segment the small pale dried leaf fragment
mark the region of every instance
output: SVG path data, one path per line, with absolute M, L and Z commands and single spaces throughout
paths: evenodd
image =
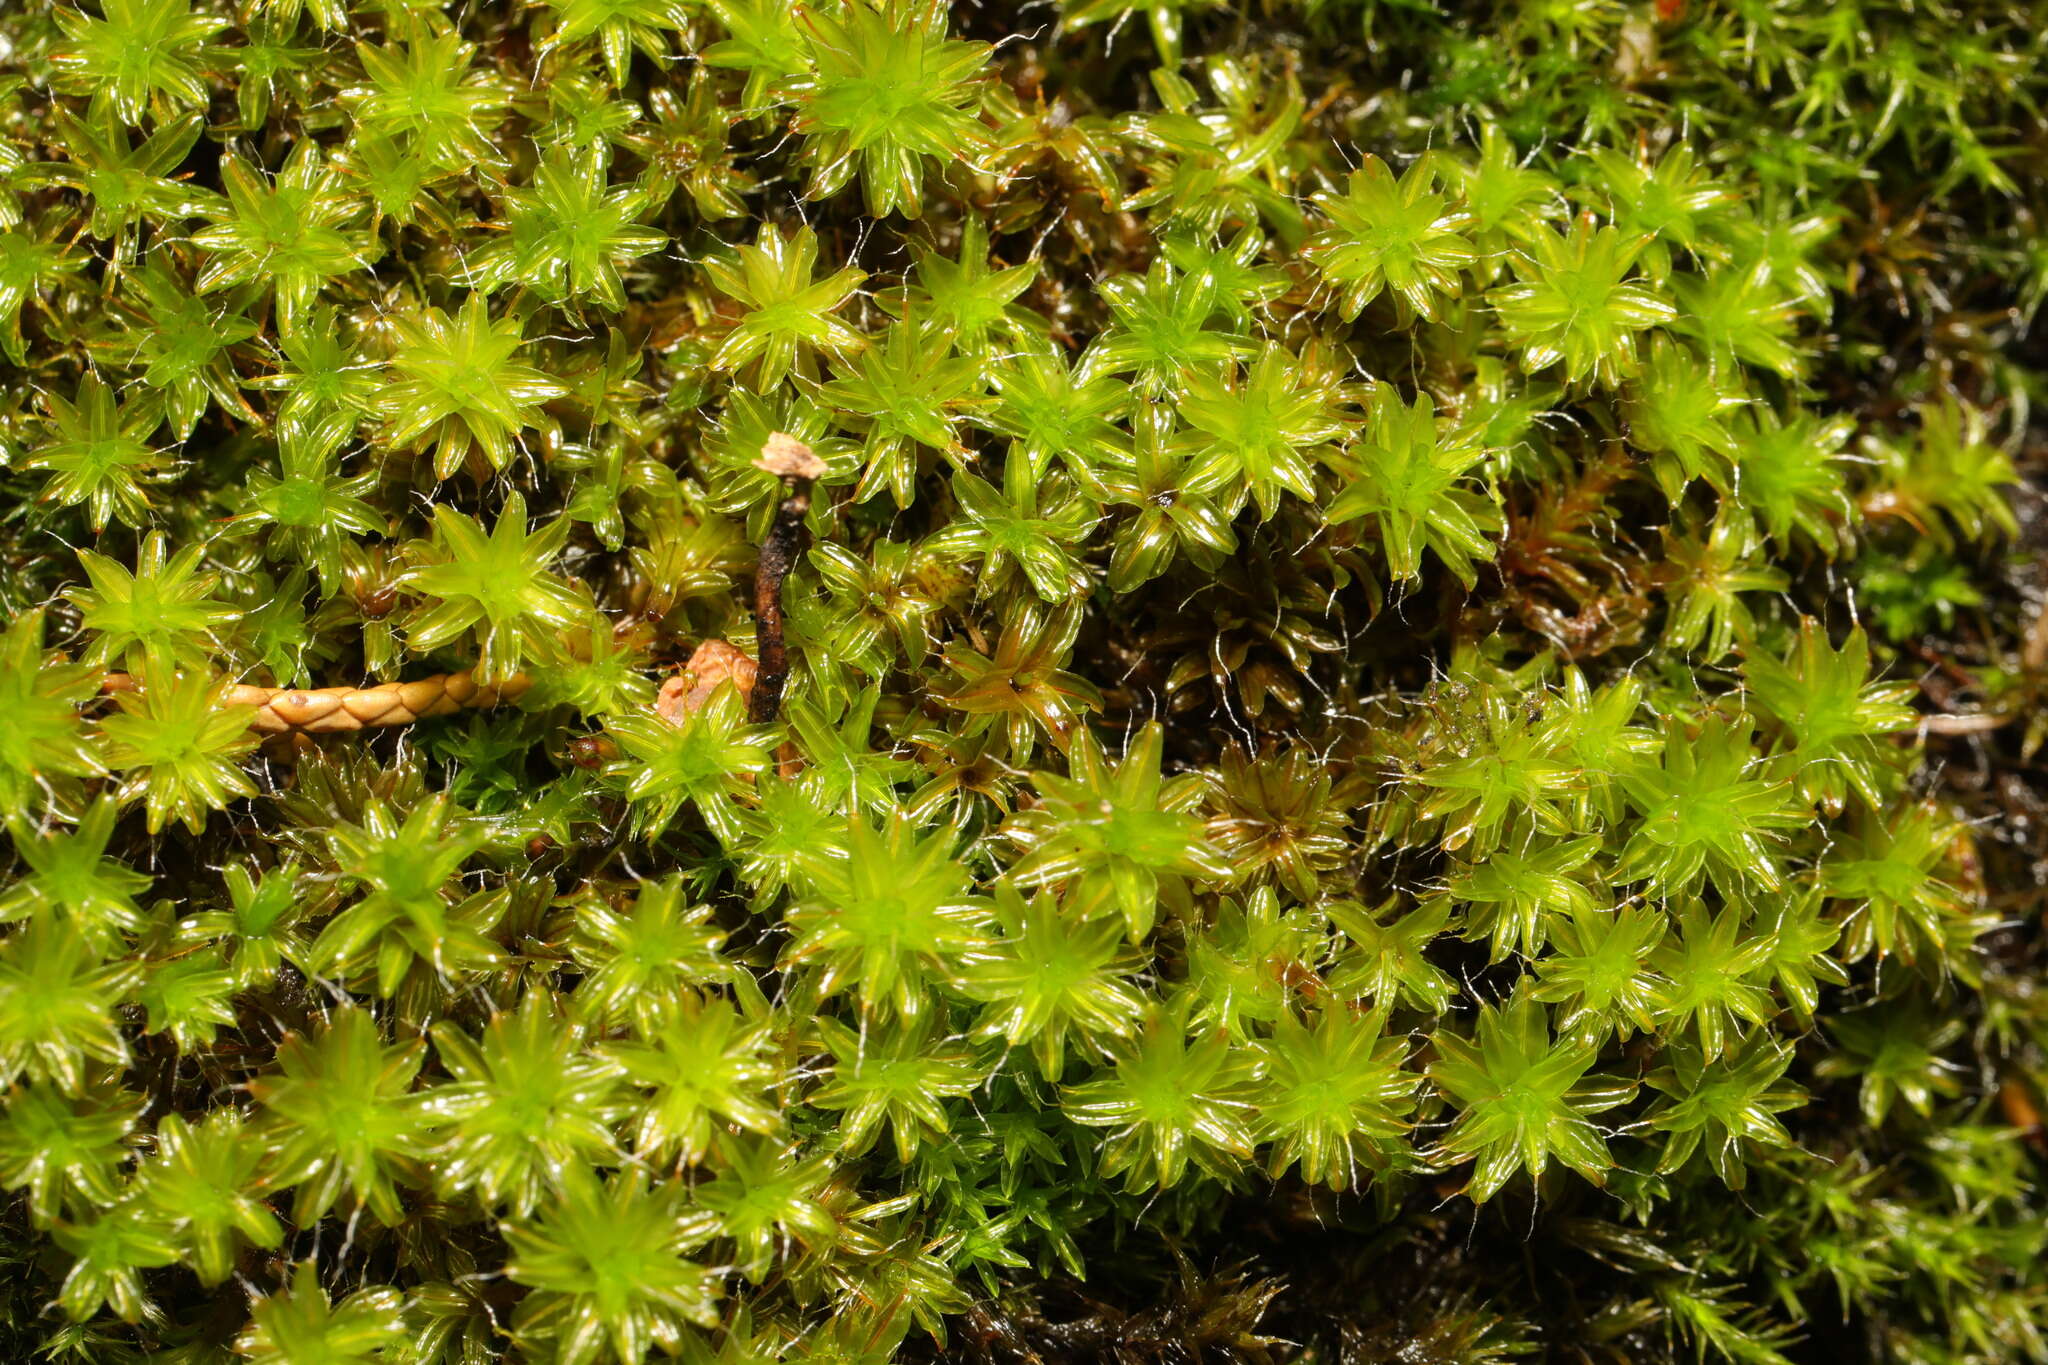
M 822 477 L 829 468 L 806 443 L 786 433 L 774 432 L 764 442 L 761 455 L 754 463 L 756 467 L 779 477 L 811 480 Z
M 744 698 L 752 692 L 756 674 L 756 662 L 736 647 L 721 639 L 711 639 L 699 644 L 682 671 L 663 682 L 654 707 L 658 715 L 673 724 L 681 724 L 685 718 L 703 708 L 720 685 L 731 681 Z

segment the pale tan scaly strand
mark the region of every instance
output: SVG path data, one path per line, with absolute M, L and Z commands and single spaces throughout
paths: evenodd
M 522 672 L 496 684 L 477 683 L 471 670 L 405 682 L 396 682 L 367 687 L 336 687 L 317 689 L 276 688 L 239 684 L 223 690 L 222 705 L 251 707 L 251 728 L 266 734 L 326 734 L 405 724 L 425 718 L 452 714 L 467 708 L 486 708 L 518 700 L 532 685 L 532 680 Z M 140 691 L 141 681 L 126 673 L 110 673 L 101 683 L 103 693 Z

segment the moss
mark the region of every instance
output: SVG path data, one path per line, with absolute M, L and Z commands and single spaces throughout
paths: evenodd
M 1148 1360 L 2010 1360 L 2046 1357 L 2044 845 L 2040 471 L 2048 72 L 2034 15 L 2010 5 L 1193 3 L 666 0 L 26 0 L 0 27 L 0 1186 L 0 1356 L 102 1362 Z

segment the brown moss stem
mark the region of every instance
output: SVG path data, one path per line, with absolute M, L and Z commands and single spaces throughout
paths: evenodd
M 760 550 L 755 578 L 756 642 L 757 673 L 749 701 L 749 721 L 759 724 L 772 722 L 778 714 L 789 671 L 782 605 L 783 583 L 802 550 L 813 481 L 826 469 L 808 445 L 779 431 L 768 438 L 756 466 L 783 479 L 786 492 Z

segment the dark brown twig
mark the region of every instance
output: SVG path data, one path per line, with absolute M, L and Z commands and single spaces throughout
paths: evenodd
M 783 478 L 787 492 L 759 552 L 755 584 L 757 643 L 757 671 L 749 702 L 750 723 L 771 723 L 777 716 L 789 672 L 783 624 L 782 583 L 802 550 L 812 482 L 827 468 L 806 444 L 780 431 L 769 437 L 755 466 Z

